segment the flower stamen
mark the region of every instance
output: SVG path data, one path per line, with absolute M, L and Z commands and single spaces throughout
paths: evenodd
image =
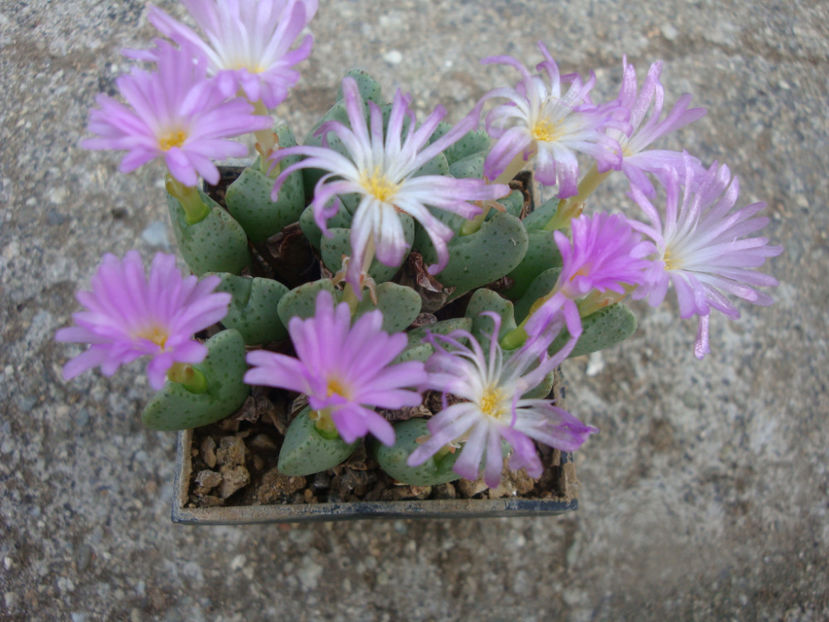
M 391 202 L 391 200 L 396 194 L 399 189 L 400 185 L 392 182 L 385 176 L 379 167 L 375 167 L 374 171 L 370 176 L 364 173 L 360 179 L 360 183 L 367 193 L 372 195 L 378 200 L 382 202 Z
M 176 130 L 170 130 L 160 136 L 158 140 L 160 150 L 167 152 L 173 147 L 181 147 L 187 138 L 187 134 L 183 130 L 180 129 Z
M 548 119 L 539 119 L 532 128 L 531 133 L 534 139 L 537 140 L 547 142 L 554 142 L 559 136 L 561 132 L 559 127 Z
M 484 392 L 479 402 L 479 407 L 484 414 L 496 419 L 500 419 L 504 409 L 502 408 L 503 395 L 501 391 L 493 387 L 488 387 Z
M 153 324 L 134 333 L 134 338 L 139 339 L 145 339 L 157 344 L 162 351 L 165 349 L 167 340 L 169 337 L 168 333 L 164 328 L 157 324 Z

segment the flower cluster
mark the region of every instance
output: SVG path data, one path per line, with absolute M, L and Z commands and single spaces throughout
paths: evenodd
M 622 304 L 628 297 L 659 306 L 673 287 L 681 318 L 698 317 L 695 356 L 708 354 L 711 310 L 739 318 L 733 297 L 761 306 L 773 302 L 761 289 L 778 283 L 757 269 L 782 250 L 757 234 L 767 223 L 761 202 L 738 208 L 739 183 L 725 164 L 706 165 L 688 153 L 655 148 L 655 142 L 704 116 L 686 93 L 666 107 L 661 62 L 653 63 L 640 86 L 633 66 L 624 57 L 619 95 L 607 103 L 592 100 L 596 78 L 563 73 L 544 44 L 535 73 L 510 55 L 483 59 L 518 71 L 518 83 L 491 89 L 458 123 L 450 126 L 440 105 L 418 123 L 409 96 L 398 89 L 387 103 L 373 80 L 360 72 L 344 77 L 340 96 L 307 144 L 295 145 L 292 134 L 269 116 L 300 78 L 296 65 L 310 55 L 313 38 L 302 34 L 318 9 L 317 0 L 182 0 L 201 33 L 152 6 L 148 18 L 162 36 L 151 49 L 124 52 L 152 68 L 136 67 L 115 82 L 124 101 L 101 94 L 90 114 L 86 148 L 125 151 L 120 168 L 127 173 L 157 158 L 165 162 L 173 230 L 194 276 L 182 276 L 172 255 L 156 254 L 147 276 L 136 250 L 121 258 L 105 255 L 71 327 L 58 330 L 57 340 L 90 345 L 63 368 L 66 379 L 98 366 L 105 375 L 142 356 L 150 357 L 147 374 L 157 393 L 149 420 L 166 430 L 212 423 L 237 411 L 255 386 L 282 391 L 303 407 L 285 432 L 281 451 L 307 450 L 308 460 L 292 456 L 285 466 L 302 475 L 335 466 L 366 436 L 382 468 L 417 480 L 449 454 L 456 475 L 498 487 L 505 464 L 538 479 L 543 473 L 540 445 L 574 452 L 594 431 L 548 397 L 552 372 L 569 356 L 609 347 L 634 330 L 632 316 Z M 627 179 L 631 209 L 624 214 L 585 211 L 587 200 L 605 178 L 617 172 Z M 211 199 L 197 188 L 201 179 L 215 186 L 220 178 L 217 160 L 252 155 L 238 137 L 253 132 L 261 158 Z M 509 184 L 526 165 L 556 196 L 531 213 Z M 412 414 L 427 416 L 424 436 L 404 435 L 394 423 Z M 386 468 L 381 450 L 406 446 L 404 458 Z M 295 266 L 285 249 L 299 250 Z M 443 395 L 438 409 L 429 392 Z

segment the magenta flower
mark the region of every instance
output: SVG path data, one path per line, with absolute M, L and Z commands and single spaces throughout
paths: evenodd
M 407 336 L 403 333 L 390 335 L 381 330 L 382 312 L 373 311 L 361 316 L 352 327 L 350 310 L 345 302 L 334 307 L 332 294 L 322 290 L 317 296 L 315 316 L 309 319 L 291 318 L 288 329 L 298 358 L 261 350 L 250 352 L 246 360 L 252 367 L 243 378 L 246 383 L 287 389 L 308 395 L 310 408 L 316 411 L 328 411 L 342 439 L 349 443 L 370 432 L 386 445 L 394 445 L 394 430 L 388 421 L 369 407 L 393 409 L 421 404 L 420 392 L 403 388 L 421 385 L 426 379 L 422 362 L 414 361 L 390 365 L 391 361 L 407 346 Z
M 120 166 L 121 172 L 129 172 L 158 157 L 163 158 L 172 176 L 186 186 L 196 186 L 199 174 L 211 184 L 218 183 L 219 173 L 212 160 L 247 154 L 245 145 L 227 139 L 271 126 L 271 120 L 253 114 L 253 106 L 239 97 L 228 102 L 215 85 L 205 79 L 204 62 L 186 51 L 178 50 L 168 43 L 160 42 L 154 53 L 158 63 L 157 71 L 152 73 L 135 67 L 130 74 L 117 78 L 116 85 L 130 107 L 102 94 L 97 97 L 98 109 L 91 110 L 88 129 L 99 137 L 84 140 L 81 144 L 84 148 L 95 150 L 127 150 Z
M 576 75 L 561 76 L 557 65 L 544 45 L 539 42 L 539 47 L 546 60 L 537 65 L 538 74 L 532 74 L 517 60 L 510 56 L 497 56 L 484 59 L 483 64 L 498 63 L 510 65 L 521 73 L 522 79 L 515 88 L 500 88 L 489 92 L 485 98 L 505 98 L 509 101 L 494 108 L 487 116 L 486 125 L 488 133 L 497 140 L 485 161 L 484 170 L 488 179 L 497 179 L 520 154 L 525 162 L 535 154 L 535 177 L 547 186 L 558 185 L 560 199 L 577 194 L 578 166 L 576 152 L 584 153 L 594 158 L 619 164 L 619 145 L 614 139 L 604 133 L 607 128 L 627 129 L 627 125 L 618 118 L 620 108 L 616 103 L 598 108 L 589 101 L 589 92 L 596 81 L 593 74 L 586 84 Z M 568 83 L 567 93 L 562 94 L 563 86 Z
M 312 204 L 317 225 L 327 234 L 326 221 L 339 211 L 338 195 L 357 193 L 362 197 L 353 217 L 351 228 L 352 255 L 348 267 L 347 279 L 360 292 L 360 274 L 368 269 L 375 250 L 378 261 L 390 267 L 402 264 L 407 247 L 398 213 L 402 211 L 421 223 L 437 251 L 438 263 L 427 268 L 431 274 L 441 272 L 448 260 L 447 242 L 453 235 L 452 230 L 433 216 L 428 207 L 438 208 L 470 218 L 479 213 L 480 208 L 469 201 L 495 199 L 509 194 L 508 185 L 488 184 L 479 179 L 464 179 L 438 175 L 413 176 L 419 168 L 462 137 L 478 123 L 478 108 L 432 144 L 427 143 L 446 112 L 439 106 L 417 129 L 408 99 L 399 90 L 395 95 L 384 137 L 382 111 L 372 102 L 368 103 L 370 110 L 370 131 L 366 121 L 363 103 L 355 81 L 347 76 L 342 84 L 345 105 L 351 128 L 333 120 L 323 124 L 317 133 L 324 136 L 330 131 L 341 139 L 347 150 L 347 156 L 326 147 L 300 146 L 281 149 L 270 158 L 274 164 L 291 155 L 305 155 L 305 159 L 285 168 L 278 177 L 273 192 L 275 199 L 284 180 L 294 171 L 301 168 L 318 168 L 329 172 L 317 183 Z M 404 122 L 408 117 L 410 122 L 404 137 Z
M 592 216 L 581 215 L 571 221 L 572 242 L 561 230 L 553 233 L 562 258 L 562 270 L 551 295 L 544 303 L 528 320 L 525 329 L 530 336 L 537 335 L 550 324 L 550 317 L 561 313 L 565 319 L 571 336 L 577 336 L 574 329 L 581 333 L 581 323 L 576 302 L 592 292 L 625 294 L 625 287 L 636 286 L 643 282 L 646 270 L 652 264 L 645 258 L 653 252 L 653 244 L 643 241 L 623 215 L 600 213 Z
M 208 59 L 208 73 L 217 79 L 219 87 L 225 97 L 231 97 L 241 90 L 252 104 L 261 100 L 267 108 L 273 109 L 283 101 L 301 75 L 292 67 L 309 56 L 314 38 L 308 34 L 294 50 L 289 49 L 317 11 L 318 0 L 183 0 L 191 15 L 208 38 L 206 42 L 194 31 L 155 6 L 149 12 L 149 21 L 163 34 L 179 44 L 193 46 Z
M 691 94 L 682 94 L 664 118 L 660 120 L 664 98 L 664 89 L 660 81 L 662 66 L 661 61 L 652 64 L 638 94 L 635 68 L 623 57 L 623 74 L 622 83 L 617 103 L 629 112 L 630 130 L 626 133 L 613 129 L 608 134 L 618 140 L 621 150 L 621 170 L 628 178 L 631 185 L 636 185 L 646 196 L 652 196 L 655 191 L 646 173 L 656 173 L 670 169 L 678 169 L 683 167 L 683 153 L 669 150 L 647 149 L 649 145 L 660 138 L 701 118 L 707 111 L 703 108 L 688 108 L 691 101 Z M 598 167 L 600 172 L 618 167 L 617 159 L 601 156 Z
M 546 356 L 547 349 L 556 335 L 551 333 L 539 340 L 530 341 L 525 347 L 512 353 L 507 359 L 497 341 L 501 320 L 497 314 L 487 312 L 495 324 L 487 354 L 471 333 L 463 330 L 454 331 L 447 336 L 431 335 L 427 338 L 436 350 L 425 365 L 428 375 L 427 387 L 464 400 L 446 407 L 426 423 L 431 434 L 410 456 L 407 461 L 410 466 L 419 466 L 446 445 L 463 446 L 453 468 L 456 473 L 469 480 L 477 479 L 481 463 L 485 460 L 484 479 L 489 488 L 499 485 L 503 465 L 502 440 L 507 442 L 512 450 L 508 468 L 516 470 L 524 467 L 531 478 L 542 475 L 542 466 L 532 439 L 565 451 L 573 451 L 582 445 L 595 428 L 583 424 L 573 416 L 546 399 L 526 399 L 522 396 L 540 384 L 543 379 L 566 355 Z
M 200 363 L 208 353 L 206 347 L 192 338 L 194 334 L 219 321 L 226 315 L 231 298 L 230 294 L 212 292 L 219 283 L 219 277 L 206 277 L 200 281 L 194 276 L 183 277 L 176 267 L 174 255 L 156 253 L 147 279 L 138 251 L 129 251 L 122 261 L 110 253 L 105 255 L 92 281 L 91 291 L 78 291 L 77 299 L 87 310 L 73 314 L 75 326 L 61 329 L 56 333 L 56 341 L 91 344 L 86 351 L 69 361 L 62 370 L 67 380 L 99 365 L 103 374 L 110 377 L 120 366 L 145 355 L 152 357 L 147 369 L 150 384 L 157 390 L 163 386 L 166 372 L 175 363 Z
M 739 193 L 739 183 L 726 166 L 715 163 L 700 175 L 693 162 L 686 159 L 681 181 L 679 172 L 673 171 L 665 176 L 666 206 L 664 217 L 637 186 L 631 186 L 631 196 L 644 211 L 650 224 L 631 222 L 632 226 L 652 239 L 655 244 L 655 259 L 635 297 L 646 298 L 653 307 L 663 302 L 669 285 L 673 283 L 679 305 L 680 317 L 699 316 L 698 332 L 694 350 L 696 357 L 701 359 L 710 351 L 708 341 L 709 317 L 713 308 L 732 318 L 740 318 L 739 310 L 727 299 L 729 294 L 758 305 L 771 305 L 772 297 L 754 288 L 777 286 L 776 279 L 753 269 L 762 265 L 766 259 L 781 254 L 782 246 L 770 246 L 765 237 L 744 237 L 767 226 L 768 218 L 755 216 L 766 204 L 755 203 L 740 209 L 733 209 Z

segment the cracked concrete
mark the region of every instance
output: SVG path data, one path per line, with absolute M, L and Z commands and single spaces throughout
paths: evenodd
M 691 354 L 694 326 L 679 320 L 671 303 L 652 313 L 639 305 L 640 329 L 626 346 L 567 363 L 570 409 L 601 430 L 578 454 L 582 506 L 575 515 L 552 518 L 194 528 L 169 523 L 174 436 L 142 430 L 137 416 L 151 391 L 137 366 L 108 379 L 90 373 L 64 384 L 58 372 L 72 349 L 53 343 L 54 330 L 69 323 L 75 289 L 86 284 L 102 253 L 139 249 L 146 257 L 170 243 L 159 168 L 151 165 L 127 176 L 118 174 L 116 154 L 84 152 L 77 147 L 97 91 L 108 91 L 127 65 L 116 53 L 122 47 L 144 45 L 154 35 L 137 0 L 0 0 L 0 201 L 0 404 L 0 526 L 0 619 L 313 620 L 500 620 L 827 619 L 829 409 L 826 405 L 827 324 L 827 77 L 829 5 L 825 2 L 663 2 L 598 0 L 565 2 L 424 0 L 325 2 L 312 26 L 317 42 L 300 83 L 279 112 L 302 136 L 327 106 L 343 72 L 356 64 L 375 74 L 389 94 L 398 86 L 412 93 L 419 114 L 441 102 L 455 120 L 492 85 L 514 77 L 506 70 L 478 65 L 484 55 L 508 53 L 535 63 L 535 41 L 545 40 L 564 71 L 596 72 L 604 95 L 617 89 L 623 53 L 643 72 L 657 58 L 665 59 L 666 102 L 686 91 L 710 111 L 694 128 L 666 141 L 707 161 L 724 161 L 741 177 L 741 203 L 768 201 L 769 237 L 786 249 L 768 268 L 781 282 L 773 308 L 745 310 L 742 320 L 712 320 L 712 354 L 701 364 Z M 624 185 L 610 183 L 600 205 L 621 206 Z M 181 15 L 182 7 L 166 0 L 159 5 Z

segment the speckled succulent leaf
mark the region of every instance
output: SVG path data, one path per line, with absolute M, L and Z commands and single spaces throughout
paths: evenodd
M 316 250 L 320 252 L 322 236 L 322 231 L 316 223 L 314 215 L 313 206 L 309 205 L 303 211 L 299 219 L 299 225 L 304 235 Z M 351 221 L 351 215 L 348 211 L 341 209 L 327 221 L 330 228 L 348 228 Z
M 247 232 L 249 238 L 257 243 L 278 232 L 288 225 L 297 221 L 305 207 L 305 194 L 302 173 L 298 171 L 287 178 L 281 188 L 277 201 L 272 201 L 273 178 L 262 173 L 259 158 L 248 168 L 226 189 L 226 201 L 228 210 Z M 296 145 L 293 135 L 286 126 L 282 125 L 276 129 L 280 147 L 288 147 Z M 299 156 L 281 161 L 279 166 L 288 166 L 299 160 Z
M 434 353 L 434 349 L 430 344 L 419 341 L 412 343 L 410 340 L 410 344 L 392 361 L 393 364 L 410 361 L 419 361 L 424 362 Z
M 524 196 L 520 190 L 514 190 L 507 196 L 498 200 L 499 203 L 505 208 L 506 212 L 518 218 L 520 218 L 524 205 Z M 492 211 L 489 216 L 492 217 Z
M 516 328 L 513 303 L 492 290 L 484 288 L 474 292 L 467 305 L 466 316 L 472 319 L 472 325 L 471 332 L 480 343 L 487 343 L 494 330 L 494 320 L 487 315 L 480 315 L 487 311 L 496 313 L 501 319 L 500 331 L 497 337 L 499 340 L 509 332 Z
M 257 277 L 252 278 L 233 275 L 228 273 L 218 273 L 221 281 L 216 290 L 231 293 L 232 299 L 229 310 L 222 323 L 227 328 L 232 328 L 239 331 L 248 345 L 269 343 L 284 340 L 287 336 L 287 331 L 277 312 L 278 301 L 289 291 L 286 286 L 276 280 Z
M 478 231 L 470 235 L 453 237 L 449 244 L 449 260 L 445 269 L 435 276 L 445 286 L 456 288 L 450 300 L 455 299 L 474 288 L 485 285 L 502 277 L 514 269 L 520 262 L 527 249 L 528 241 L 527 233 L 520 220 L 509 214 L 498 212 L 489 220 L 485 221 Z M 437 260 L 435 250 L 427 241 L 421 238 L 420 250 L 426 263 L 433 263 Z M 416 236 L 416 248 L 418 240 Z
M 326 438 L 316 429 L 313 421 L 309 416 L 309 410 L 307 406 L 291 423 L 288 428 L 279 454 L 277 468 L 281 473 L 291 476 L 303 476 L 324 471 L 340 464 L 351 455 L 359 442 L 347 443 L 338 436 L 331 438 Z
M 436 485 L 457 480 L 460 476 L 452 470 L 458 453 L 448 453 L 441 457 L 430 456 L 424 463 L 416 467 L 409 467 L 406 462 L 409 456 L 418 445 L 417 439 L 429 436 L 426 420 L 422 418 L 413 418 L 395 425 L 396 443 L 390 447 L 377 443 L 374 452 L 375 457 L 383 471 L 399 482 L 411 485 L 423 486 Z
M 336 273 L 341 269 L 343 255 L 352 256 L 351 235 L 351 230 L 346 228 L 329 228 L 332 237 L 322 237 L 320 241 L 320 251 L 324 263 L 329 270 Z M 401 266 L 385 266 L 375 257 L 367 274 L 378 283 L 388 281 L 394 277 Z M 402 227 L 407 247 L 411 248 L 415 238 L 415 229 L 414 220 L 408 215 L 402 213 L 398 214 Z
M 142 412 L 142 421 L 146 427 L 158 430 L 181 430 L 207 425 L 228 416 L 239 408 L 249 393 L 249 386 L 243 383 L 243 377 L 246 370 L 244 340 L 239 332 L 231 329 L 220 332 L 206 342 L 208 354 L 204 361 L 193 366 L 203 373 L 207 382 L 207 393 L 191 393 L 183 385 L 169 381 L 153 396 Z
M 473 130 L 462 137 L 455 143 L 447 148 L 444 153 L 450 165 L 476 154 L 486 155 L 489 150 L 491 144 L 491 140 L 485 130 Z
M 608 348 L 620 342 L 629 337 L 635 332 L 637 325 L 636 317 L 625 305 L 618 303 L 603 308 L 582 319 L 582 333 L 569 357 L 577 356 Z M 570 338 L 565 327 L 550 347 L 550 352 L 557 352 Z
M 546 399 L 552 390 L 555 381 L 556 369 L 547 374 L 541 382 L 534 388 L 523 395 L 522 394 L 522 399 Z
M 314 316 L 316 307 L 316 299 L 319 292 L 324 289 L 336 296 L 334 287 L 330 279 L 323 279 L 305 283 L 291 290 L 281 297 L 277 306 L 277 312 L 283 324 L 287 327 L 292 317 L 307 318 Z
M 528 230 L 529 241 L 527 250 L 519 265 L 507 275 L 512 281 L 511 287 L 503 291 L 505 296 L 513 300 L 521 298 L 527 290 L 534 279 L 544 271 L 554 267 L 561 267 L 562 263 L 561 256 L 553 237 L 552 232 L 544 231 Z
M 523 220 L 525 226 L 528 231 L 539 231 L 543 229 L 545 225 L 549 222 L 556 213 L 560 202 L 558 198 L 554 197 L 545 202 L 540 205 L 536 206 L 534 210 L 526 216 Z
M 481 178 L 483 175 L 483 165 L 486 154 L 478 153 L 453 162 L 449 167 L 449 174 L 457 178 Z
M 404 331 L 416 318 L 420 311 L 422 302 L 420 297 L 413 289 L 391 282 L 385 282 L 376 287 L 377 305 L 373 304 L 370 296 L 365 296 L 357 307 L 354 319 L 367 312 L 379 309 L 383 315 L 382 329 L 390 334 Z
M 355 68 L 348 71 L 345 75 L 354 79 L 357 85 L 358 90 L 361 96 L 364 101 L 372 101 L 379 105 L 383 105 L 385 103 L 383 99 L 381 86 L 369 73 L 362 69 Z M 343 93 L 341 84 L 337 93 L 337 101 L 343 100 Z
M 446 176 L 450 174 L 450 167 L 448 161 L 443 153 L 439 153 L 433 158 L 424 164 L 413 173 L 412 176 L 439 175 Z
M 412 330 L 408 332 L 409 346 L 412 347 L 418 344 L 422 343 L 428 332 L 435 334 L 447 335 L 452 332 L 458 330 L 470 331 L 472 327 L 472 317 L 457 317 L 440 321 L 433 324 L 423 326 Z
M 168 194 L 167 200 L 173 229 L 180 253 L 193 273 L 200 276 L 206 272 L 225 272 L 239 274 L 250 262 L 247 237 L 241 225 L 225 210 L 205 194 L 200 192 L 201 197 L 210 210 L 205 218 L 195 224 L 188 224 L 185 212 L 178 199 Z
M 554 267 L 543 271 L 532 281 L 527 289 L 524 293 L 515 303 L 515 317 L 516 321 L 520 322 L 524 320 L 528 314 L 533 304 L 540 298 L 550 293 L 556 285 L 561 271 L 561 267 Z

